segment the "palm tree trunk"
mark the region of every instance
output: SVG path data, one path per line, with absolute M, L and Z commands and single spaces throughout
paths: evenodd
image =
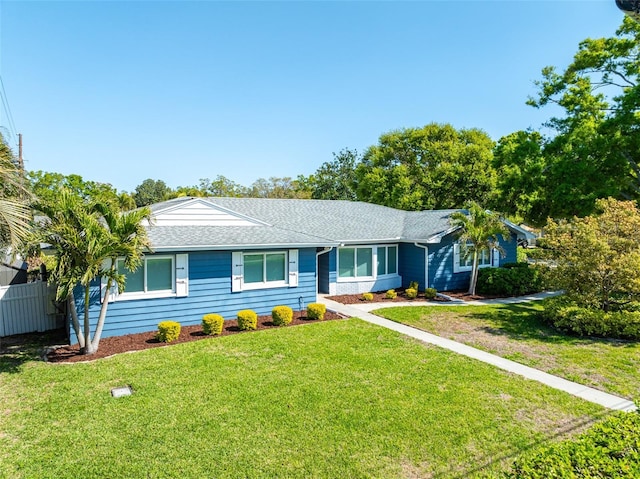
M 468 294 L 471 295 L 476 295 L 476 287 L 478 272 L 478 252 L 476 247 L 473 252 L 473 261 L 470 282 Z
M 90 336 L 90 319 L 89 315 L 90 303 L 90 289 L 89 285 L 85 286 L 84 311 L 84 340 L 85 344 L 83 349 L 81 349 L 82 354 L 89 355 L 94 353 L 95 351 L 92 344 Z
M 75 333 L 78 340 L 78 343 L 81 349 L 85 347 L 85 339 L 80 327 L 73 291 L 71 290 L 67 299 L 70 311 L 72 324 Z
M 104 294 L 97 324 L 96 329 L 92 343 L 92 348 L 94 352 L 98 350 L 100 340 L 106 316 L 110 291 L 113 284 L 113 281 L 110 277 L 107 282 Z

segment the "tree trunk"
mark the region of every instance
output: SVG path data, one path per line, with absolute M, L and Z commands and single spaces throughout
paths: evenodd
M 95 351 L 92 344 L 90 334 L 90 320 L 89 315 L 90 303 L 90 289 L 89 285 L 84 286 L 84 303 L 84 342 L 85 344 L 83 348 L 81 348 L 81 353 L 85 355 L 89 355 L 94 353 Z
M 73 290 L 71 290 L 67 299 L 71 316 L 72 324 L 75 333 L 78 340 L 79 345 L 81 349 L 85 347 L 85 339 L 82 331 L 80 327 L 75 301 Z
M 470 282 L 468 294 L 473 296 L 476 292 L 476 288 L 478 269 L 478 253 L 477 249 L 474 249 L 473 254 L 473 261 Z
M 104 294 L 97 324 L 96 329 L 92 343 L 92 347 L 94 352 L 98 350 L 107 310 L 110 291 L 113 284 L 113 281 L 110 277 L 107 282 Z M 112 267 L 113 270 L 113 264 Z

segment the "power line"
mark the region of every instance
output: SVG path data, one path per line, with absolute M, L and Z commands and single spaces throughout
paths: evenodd
M 14 143 L 17 136 L 17 132 L 9 104 L 1 74 L 0 76 L 0 100 L 2 101 L 3 109 L 7 118 L 7 124 L 9 131 Z

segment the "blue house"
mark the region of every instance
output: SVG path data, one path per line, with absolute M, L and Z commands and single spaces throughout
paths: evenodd
M 126 271 L 123 263 L 117 265 L 127 277 L 126 291 L 120 294 L 114 289 L 109 294 L 109 305 L 102 337 L 155 330 L 161 320 L 175 320 L 184 325 L 199 324 L 204 313 L 218 313 L 231 320 L 239 310 L 250 308 L 261 314 L 269 314 L 276 305 L 288 305 L 297 311 L 316 301 L 318 293 L 336 295 L 368 292 L 408 286 L 411 281 L 418 281 L 420 289 L 432 287 L 440 291 L 468 288 L 471 265 L 462 255 L 448 217 L 454 210 L 409 212 L 362 202 L 290 199 L 232 198 L 199 198 L 183 197 L 156 204 L 151 207 L 154 220 L 147 228 L 154 252 L 146 254 L 142 266 L 134 274 Z M 501 258 L 496 250 L 481 257 L 481 267 L 496 267 L 505 262 L 516 262 L 517 239 L 526 239 L 530 233 L 506 221 L 512 238 L 501 245 L 507 254 Z M 90 316 L 97 320 L 104 286 L 96 283 L 91 295 Z

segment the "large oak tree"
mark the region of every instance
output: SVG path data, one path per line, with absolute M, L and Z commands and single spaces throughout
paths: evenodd
M 408 128 L 389 132 L 380 136 L 378 144 L 369 148 L 356 168 L 357 194 L 359 200 L 407 210 L 418 210 L 452 208 L 460 207 L 469 201 L 487 204 L 493 194 L 496 183 L 496 174 L 492 164 L 493 140 L 484 132 L 477 129 L 455 129 L 452 125 L 431 123 L 421 128 Z

